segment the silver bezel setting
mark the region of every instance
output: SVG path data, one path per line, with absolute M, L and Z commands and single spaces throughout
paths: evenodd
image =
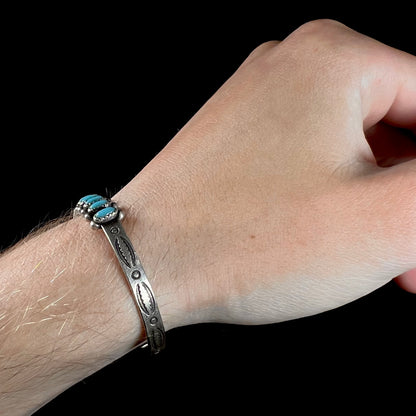
M 100 198 L 106 201 L 105 204 L 101 205 L 95 209 L 91 209 L 92 204 L 98 201 L 87 202 L 81 199 L 77 204 L 74 210 L 73 216 L 83 216 L 86 220 L 90 222 L 91 228 L 96 229 L 100 229 L 102 225 L 117 219 L 121 221 L 124 217 L 123 212 L 119 208 L 116 202 L 114 202 L 107 198 L 101 197 L 98 195 L 93 195 L 92 197 Z M 109 207 L 115 208 L 115 209 L 104 217 L 98 217 L 96 215 L 99 211 Z

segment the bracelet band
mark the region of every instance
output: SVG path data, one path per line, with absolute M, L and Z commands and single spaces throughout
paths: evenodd
M 74 209 L 74 216 L 82 215 L 89 221 L 92 228 L 97 229 L 102 229 L 113 249 L 123 271 L 132 293 L 134 299 L 142 318 L 147 338 L 148 339 L 138 346 L 144 347 L 149 346 L 152 354 L 158 354 L 165 346 L 165 332 L 162 319 L 156 302 L 154 294 L 145 272 L 137 254 L 134 249 L 132 244 L 120 222 L 123 219 L 124 215 L 115 202 L 96 194 L 92 194 L 81 198 Z

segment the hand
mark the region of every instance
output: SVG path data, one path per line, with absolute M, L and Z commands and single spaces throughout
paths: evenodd
M 416 244 L 416 141 L 416 58 L 364 36 L 336 22 L 317 21 L 303 25 L 283 41 L 263 44 L 254 51 L 236 72 L 147 167 L 116 196 L 139 220 L 129 225 L 155 290 L 167 327 L 210 321 L 251 324 L 263 324 L 301 317 L 335 308 L 373 291 L 396 276 L 405 289 L 416 292 Z
M 272 42 L 261 45 L 151 163 L 113 198 L 127 211 L 124 225 L 150 279 L 167 329 L 181 325 L 208 321 L 253 324 L 262 324 L 296 318 L 335 308 L 376 289 L 395 277 L 404 289 L 416 292 L 416 58 L 367 38 L 334 21 L 316 21 L 303 26 L 280 43 Z M 19 414 L 31 412 L 73 384 L 127 352 L 145 336 L 138 313 L 113 252 L 101 232 L 92 232 L 81 217 L 33 235 L 0 256 L 0 413 Z

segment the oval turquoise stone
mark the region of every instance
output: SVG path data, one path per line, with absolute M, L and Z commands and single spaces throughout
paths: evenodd
M 101 199 L 91 204 L 89 208 L 90 211 L 94 211 L 98 209 L 104 208 L 109 203 L 107 199 Z
M 101 196 L 97 195 L 94 195 L 92 196 L 85 201 L 84 202 L 85 204 L 90 205 L 94 203 L 103 199 Z
M 80 202 L 88 203 L 88 201 L 99 196 L 98 194 L 90 194 L 85 196 L 80 199 Z
M 118 217 L 119 211 L 116 207 L 112 206 L 107 207 L 99 210 L 93 217 L 93 221 L 97 224 L 103 224 L 112 221 Z
M 98 219 L 103 219 L 112 214 L 116 212 L 116 210 L 114 207 L 110 206 L 105 208 L 104 208 L 97 212 L 94 217 Z

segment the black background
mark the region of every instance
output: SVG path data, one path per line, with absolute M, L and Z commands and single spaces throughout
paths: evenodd
M 253 48 L 267 40 L 282 39 L 304 22 L 318 18 L 332 18 L 395 47 L 416 54 L 414 11 L 410 2 L 396 2 L 386 7 L 347 3 L 330 6 L 317 3 L 307 7 L 300 4 L 248 3 L 244 5 L 225 3 L 195 3 L 187 7 L 156 6 L 73 6 L 23 7 L 4 13 L 4 46 L 2 52 L 2 161 L 0 169 L 3 199 L 1 249 L 8 247 L 40 224 L 65 212 L 83 195 L 92 192 L 112 194 L 129 181 L 175 134 L 236 69 Z M 166 352 L 151 360 L 144 351 L 136 350 L 68 390 L 35 414 L 40 416 L 75 414 L 118 414 L 155 412 L 164 409 L 198 414 L 204 411 L 265 410 L 282 414 L 298 413 L 299 409 L 331 410 L 336 414 L 343 410 L 411 402 L 415 378 L 415 296 L 401 290 L 392 283 L 371 294 L 339 309 L 316 316 L 268 326 L 248 327 L 225 325 L 200 325 L 172 330 L 168 334 Z M 117 171 L 106 169 L 108 158 L 123 156 L 127 144 L 135 149 L 135 157 L 118 165 Z M 109 142 L 115 144 L 111 151 L 106 150 Z M 116 404 L 118 412 L 108 410 Z

